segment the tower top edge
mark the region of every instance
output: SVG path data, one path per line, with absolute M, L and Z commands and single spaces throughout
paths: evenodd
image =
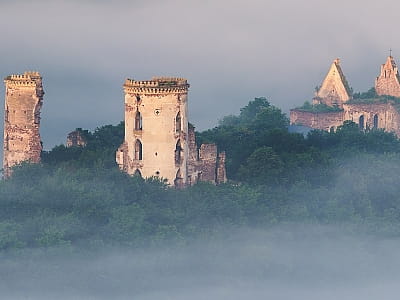
M 139 81 L 133 79 L 129 79 L 129 78 L 125 80 L 124 87 L 148 88 L 174 88 L 178 87 L 183 88 L 188 88 L 189 86 L 187 79 L 178 77 L 152 77 L 152 79 L 151 80 Z
M 5 78 L 4 80 L 7 82 L 27 82 L 41 80 L 42 78 L 39 72 L 35 71 L 27 71 L 22 74 L 13 74 L 6 77 Z

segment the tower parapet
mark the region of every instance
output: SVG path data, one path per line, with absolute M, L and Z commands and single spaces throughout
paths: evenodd
M 42 148 L 39 131 L 40 123 L 40 110 L 42 106 L 44 93 L 42 83 L 42 78 L 39 72 L 25 72 L 24 74 L 7 76 L 4 81 L 6 89 L 5 100 L 4 133 L 4 144 L 3 167 L 5 177 L 11 176 L 11 167 L 24 161 L 36 163 L 40 162 L 40 155 Z
M 126 79 L 123 87 L 126 93 L 133 93 L 160 94 L 181 92 L 186 93 L 190 85 L 188 84 L 187 80 L 183 78 L 169 77 L 154 77 L 150 80 L 146 81 L 138 81 L 131 79 Z

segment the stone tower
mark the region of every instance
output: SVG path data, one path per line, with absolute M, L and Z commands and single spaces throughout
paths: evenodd
M 12 75 L 5 78 L 5 105 L 4 128 L 4 149 L 3 162 L 4 176 L 8 178 L 11 174 L 11 167 L 24 161 L 29 161 L 35 163 L 40 162 L 40 154 L 42 149 L 39 131 L 40 123 L 40 110 L 42 106 L 44 93 L 42 85 L 42 76 L 37 72 L 26 72 L 22 75 Z
M 138 81 L 127 79 L 124 84 L 125 100 L 125 138 L 124 142 L 117 151 L 116 156 L 117 163 L 121 169 L 129 174 L 139 174 L 144 177 L 150 177 L 154 176 L 167 179 L 169 184 L 181 187 L 187 184 L 187 178 L 188 144 L 187 140 L 188 134 L 188 113 L 187 98 L 189 85 L 184 78 L 173 78 L 155 77 L 148 81 Z
M 400 97 L 400 78 L 396 64 L 393 57 L 389 56 L 386 61 L 386 63 L 381 66 L 381 71 L 380 75 L 376 78 L 375 85 L 376 93 L 379 95 L 387 95 L 391 96 Z
M 342 108 L 344 103 L 351 99 L 352 93 L 347 81 L 340 66 L 340 59 L 335 59 L 332 64 L 321 86 L 316 93 L 316 95 L 312 102 L 315 104 L 325 104 L 329 106 L 334 106 Z

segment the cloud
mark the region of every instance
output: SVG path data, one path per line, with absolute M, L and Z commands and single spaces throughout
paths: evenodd
M 320 83 L 333 59 L 340 56 L 344 71 L 355 91 L 366 90 L 373 85 L 374 79 L 391 46 L 395 54 L 400 48 L 395 31 L 397 24 L 395 12 L 400 8 L 400 4 L 385 0 L 378 3 L 373 1 L 303 1 L 287 0 L 281 1 L 241 0 L 191 1 L 176 0 L 158 1 L 14 1 L 0 2 L 0 25 L 3 29 L 2 46 L 0 50 L 2 76 L 36 68 L 44 74 L 45 89 L 49 92 L 45 96 L 42 133 L 46 148 L 64 141 L 66 133 L 76 127 L 95 126 L 119 121 L 122 117 L 121 87 L 125 77 L 147 79 L 154 75 L 174 75 L 187 77 L 191 84 L 189 108 L 191 121 L 201 130 L 215 125 L 218 119 L 228 114 L 235 113 L 254 97 L 266 96 L 276 105 L 286 110 L 312 98 L 314 87 Z M 95 101 L 97 108 L 95 114 L 91 108 Z M 66 112 L 63 108 L 67 105 L 71 108 Z

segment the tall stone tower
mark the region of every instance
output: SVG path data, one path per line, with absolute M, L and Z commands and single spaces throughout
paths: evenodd
M 3 162 L 4 176 L 8 178 L 11 174 L 11 167 L 24 161 L 29 161 L 35 163 L 40 162 L 40 154 L 42 149 L 39 131 L 40 123 L 40 110 L 42 106 L 44 93 L 42 85 L 42 76 L 37 72 L 26 72 L 22 75 L 12 75 L 5 78 L 5 105 L 4 128 L 4 149 Z
M 125 100 L 125 140 L 116 152 L 116 160 L 121 170 L 131 174 L 137 173 L 144 177 L 150 177 L 154 176 L 167 179 L 169 184 L 181 187 L 187 184 L 188 141 L 188 114 L 187 97 L 189 85 L 185 79 L 181 78 L 155 77 L 148 81 L 138 81 L 127 79 L 124 84 Z
M 400 97 L 400 79 L 399 72 L 393 57 L 390 55 L 387 59 L 385 64 L 381 65 L 381 71 L 380 75 L 376 78 L 375 85 L 376 93 L 379 95 L 387 95 L 391 96 Z
M 321 86 L 316 93 L 316 95 L 312 102 L 315 104 L 325 104 L 329 106 L 334 106 L 342 108 L 344 103 L 348 101 L 352 96 L 351 90 L 340 66 L 340 59 L 335 59 L 332 64 Z

